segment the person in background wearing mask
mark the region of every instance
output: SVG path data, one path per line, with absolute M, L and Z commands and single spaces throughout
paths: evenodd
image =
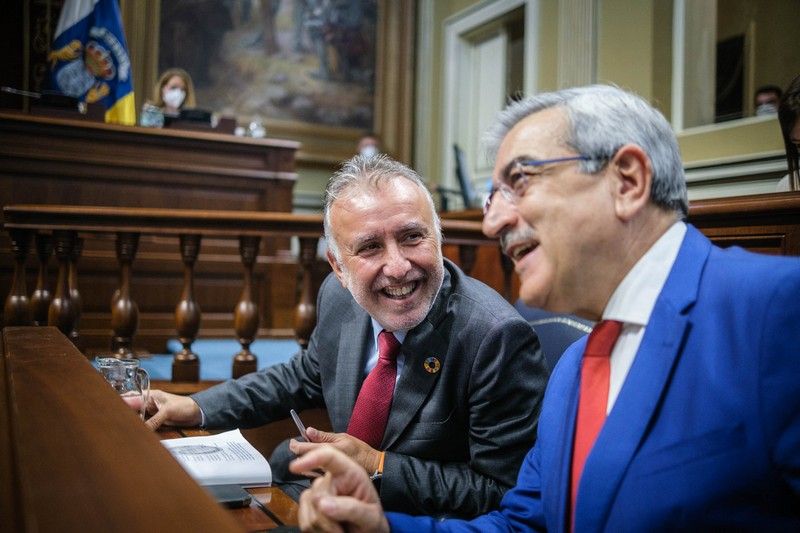
M 782 91 L 780 87 L 773 85 L 765 85 L 758 88 L 755 94 L 754 100 L 755 116 L 773 115 L 777 114 L 780 100 L 782 95 Z
M 367 157 L 370 157 L 381 153 L 379 137 L 376 134 L 370 133 L 361 137 L 357 144 L 357 154 Z
M 196 104 L 193 85 L 191 77 L 185 70 L 178 68 L 171 68 L 164 72 L 160 77 L 156 85 L 154 93 L 154 98 L 155 106 L 161 109 L 165 116 L 178 116 L 182 108 L 194 108 Z

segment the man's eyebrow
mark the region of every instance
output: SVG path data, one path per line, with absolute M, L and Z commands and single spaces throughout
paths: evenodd
M 411 221 L 404 224 L 395 230 L 395 234 L 402 234 L 411 231 L 420 231 L 426 234 L 430 232 L 430 227 L 422 222 L 416 221 Z M 368 243 L 382 240 L 382 234 L 377 232 L 356 236 L 353 240 L 353 249 L 357 249 L 362 246 Z
M 356 250 L 362 246 L 368 243 L 379 240 L 380 238 L 379 234 L 375 233 L 368 234 L 362 235 L 356 237 L 353 242 L 353 249 Z
M 411 231 L 421 231 L 426 233 L 430 230 L 426 224 L 416 221 L 412 221 L 403 225 L 398 228 L 397 233 L 402 234 Z
M 539 160 L 534 156 L 524 155 L 520 155 L 511 160 L 503 169 L 501 175 L 503 178 L 507 178 L 512 169 L 520 162 L 525 161 Z

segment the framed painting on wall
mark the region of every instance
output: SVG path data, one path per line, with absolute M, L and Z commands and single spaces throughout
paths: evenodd
M 241 125 L 258 118 L 266 125 L 268 135 L 302 139 L 313 134 L 320 146 L 332 146 L 331 154 L 317 153 L 316 159 L 339 159 L 337 144 L 346 152 L 352 150 L 353 142 L 364 132 L 376 129 L 376 73 L 379 68 L 377 33 L 380 22 L 381 1 L 372 0 L 171 0 L 160 2 L 158 72 L 177 66 L 188 71 L 194 82 L 198 107 L 235 117 Z M 307 154 L 315 145 L 305 142 Z

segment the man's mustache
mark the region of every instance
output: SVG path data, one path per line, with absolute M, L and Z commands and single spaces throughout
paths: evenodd
M 524 242 L 536 241 L 534 230 L 528 226 L 524 228 L 518 228 L 505 233 L 500 236 L 500 243 L 502 251 L 507 255 L 508 250 L 514 245 Z

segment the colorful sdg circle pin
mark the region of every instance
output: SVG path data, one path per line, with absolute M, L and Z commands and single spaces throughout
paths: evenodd
M 441 364 L 438 358 L 434 357 L 429 357 L 425 359 L 423 365 L 425 370 L 429 373 L 434 374 L 438 372 L 441 368 Z

